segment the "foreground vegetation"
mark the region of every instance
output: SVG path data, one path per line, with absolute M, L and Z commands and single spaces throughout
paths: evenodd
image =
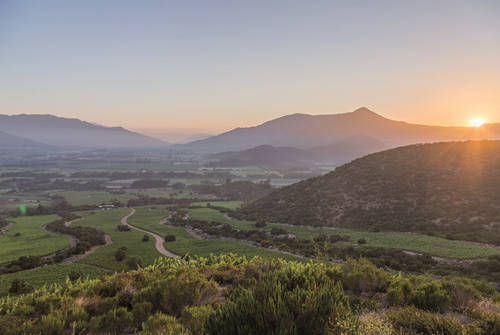
M 102 277 L 97 280 L 77 279 L 60 284 L 50 285 L 31 293 L 0 299 L 0 333 L 7 335 L 16 334 L 122 334 L 138 332 L 142 334 L 370 334 L 496 334 L 500 332 L 499 295 L 494 288 L 482 282 L 461 278 L 436 279 L 428 276 L 406 276 L 384 272 L 365 260 L 350 260 L 342 265 L 329 265 L 322 263 L 302 263 L 258 258 L 248 259 L 230 255 L 186 260 L 161 259 L 155 265 L 142 269 Z

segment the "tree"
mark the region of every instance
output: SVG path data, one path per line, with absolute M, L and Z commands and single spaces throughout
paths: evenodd
M 165 237 L 165 242 L 171 242 L 176 241 L 176 236 L 174 235 L 168 235 L 166 236 Z

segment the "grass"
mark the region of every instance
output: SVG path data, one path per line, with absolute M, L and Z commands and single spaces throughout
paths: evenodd
M 0 263 L 11 261 L 23 256 L 42 256 L 50 254 L 69 246 L 68 238 L 60 235 L 49 233 L 42 229 L 43 226 L 57 219 L 57 215 L 46 215 L 44 216 L 34 216 L 9 219 L 13 224 L 6 233 L 0 236 Z M 18 232 L 21 236 L 15 236 Z
M 153 238 L 146 242 L 142 241 L 144 233 L 133 230 L 126 232 L 121 232 L 116 229 L 117 225 L 120 224 L 121 218 L 129 213 L 130 209 L 115 209 L 106 211 L 86 212 L 77 213 L 85 219 L 74 224 L 76 225 L 93 227 L 110 235 L 113 242 L 113 244 L 109 246 L 99 248 L 93 253 L 78 262 L 82 264 L 88 264 L 115 271 L 127 270 L 126 261 L 117 262 L 114 256 L 117 250 L 121 247 L 127 247 L 127 256 L 140 256 L 143 260 L 143 265 L 148 265 L 153 263 L 161 254 L 156 251 Z
M 230 252 L 248 257 L 259 256 L 274 258 L 280 257 L 286 259 L 290 259 L 297 260 L 297 257 L 248 245 L 237 241 L 218 239 L 198 240 L 193 237 L 182 227 L 174 227 L 166 225 L 160 225 L 159 222 L 168 215 L 166 206 L 143 206 L 136 208 L 136 214 L 129 218 L 128 222 L 139 227 L 156 233 L 162 236 L 170 235 L 171 234 L 176 236 L 176 241 L 165 243 L 165 247 L 174 253 L 182 256 L 188 254 L 195 256 L 207 256 L 211 254 L 221 254 Z
M 102 203 L 108 203 L 114 200 L 117 200 L 121 202 L 126 203 L 128 200 L 136 198 L 133 194 L 114 194 L 104 191 L 63 191 L 56 194 L 63 197 L 71 204 L 75 206 L 88 205 L 98 205 Z
M 330 235 L 334 234 L 349 235 L 352 241 L 356 241 L 363 238 L 367 241 L 367 246 L 398 249 L 421 253 L 427 253 L 434 256 L 447 258 L 464 259 L 480 258 L 495 255 L 500 255 L 500 249 L 483 246 L 464 241 L 456 241 L 424 235 L 410 233 L 394 232 L 369 232 L 344 229 L 318 228 L 303 226 L 289 226 L 278 224 L 268 224 L 264 230 L 270 230 L 274 227 L 284 228 L 289 232 L 294 234 L 299 238 L 313 238 L 321 234 Z M 255 229 L 254 222 L 228 219 L 223 214 L 216 210 L 208 208 L 189 209 L 190 217 L 194 219 L 209 221 L 214 221 L 230 224 L 238 229 Z
M 185 190 L 181 192 L 171 189 L 153 189 L 149 190 L 141 189 L 131 189 L 126 192 L 133 194 L 144 195 L 146 196 L 162 198 L 183 199 L 205 198 L 207 198 L 189 190 Z
M 57 264 L 59 265 L 52 265 L 30 270 L 22 271 L 10 274 L 7 274 L 0 276 L 0 296 L 7 294 L 13 280 L 18 279 L 22 279 L 35 288 L 35 289 L 47 284 L 59 283 L 63 283 L 72 271 L 83 273 L 83 277 L 87 277 L 93 279 L 104 273 L 102 270 L 83 264 L 69 264 L 63 265 Z

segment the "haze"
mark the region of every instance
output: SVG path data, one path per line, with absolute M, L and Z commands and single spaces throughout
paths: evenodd
M 498 122 L 500 111 L 500 19 L 500 3 L 496 1 L 343 2 L 325 1 L 306 2 L 264 1 L 241 2 L 205 1 L 182 2 L 168 1 L 85 1 L 77 2 L 55 1 L 1 1 L 0 6 L 0 107 L 2 114 L 52 114 L 83 119 L 105 125 L 118 125 L 137 130 L 149 129 L 149 133 L 161 133 L 163 129 L 195 129 L 194 134 L 214 133 L 240 126 L 254 125 L 282 115 L 295 113 L 324 114 L 349 112 L 363 105 L 392 119 L 425 124 L 468 125 L 475 118 Z

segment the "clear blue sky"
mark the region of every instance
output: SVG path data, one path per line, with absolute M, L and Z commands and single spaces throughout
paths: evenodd
M 46 113 L 79 118 L 107 125 L 122 125 L 132 128 L 193 128 L 214 131 L 255 124 L 282 115 L 296 112 L 315 114 L 348 112 L 362 105 L 393 119 L 432 124 L 467 124 L 471 118 L 480 116 L 492 121 L 500 121 L 500 1 L 174 1 L 28 1 L 0 0 L 0 114 Z

